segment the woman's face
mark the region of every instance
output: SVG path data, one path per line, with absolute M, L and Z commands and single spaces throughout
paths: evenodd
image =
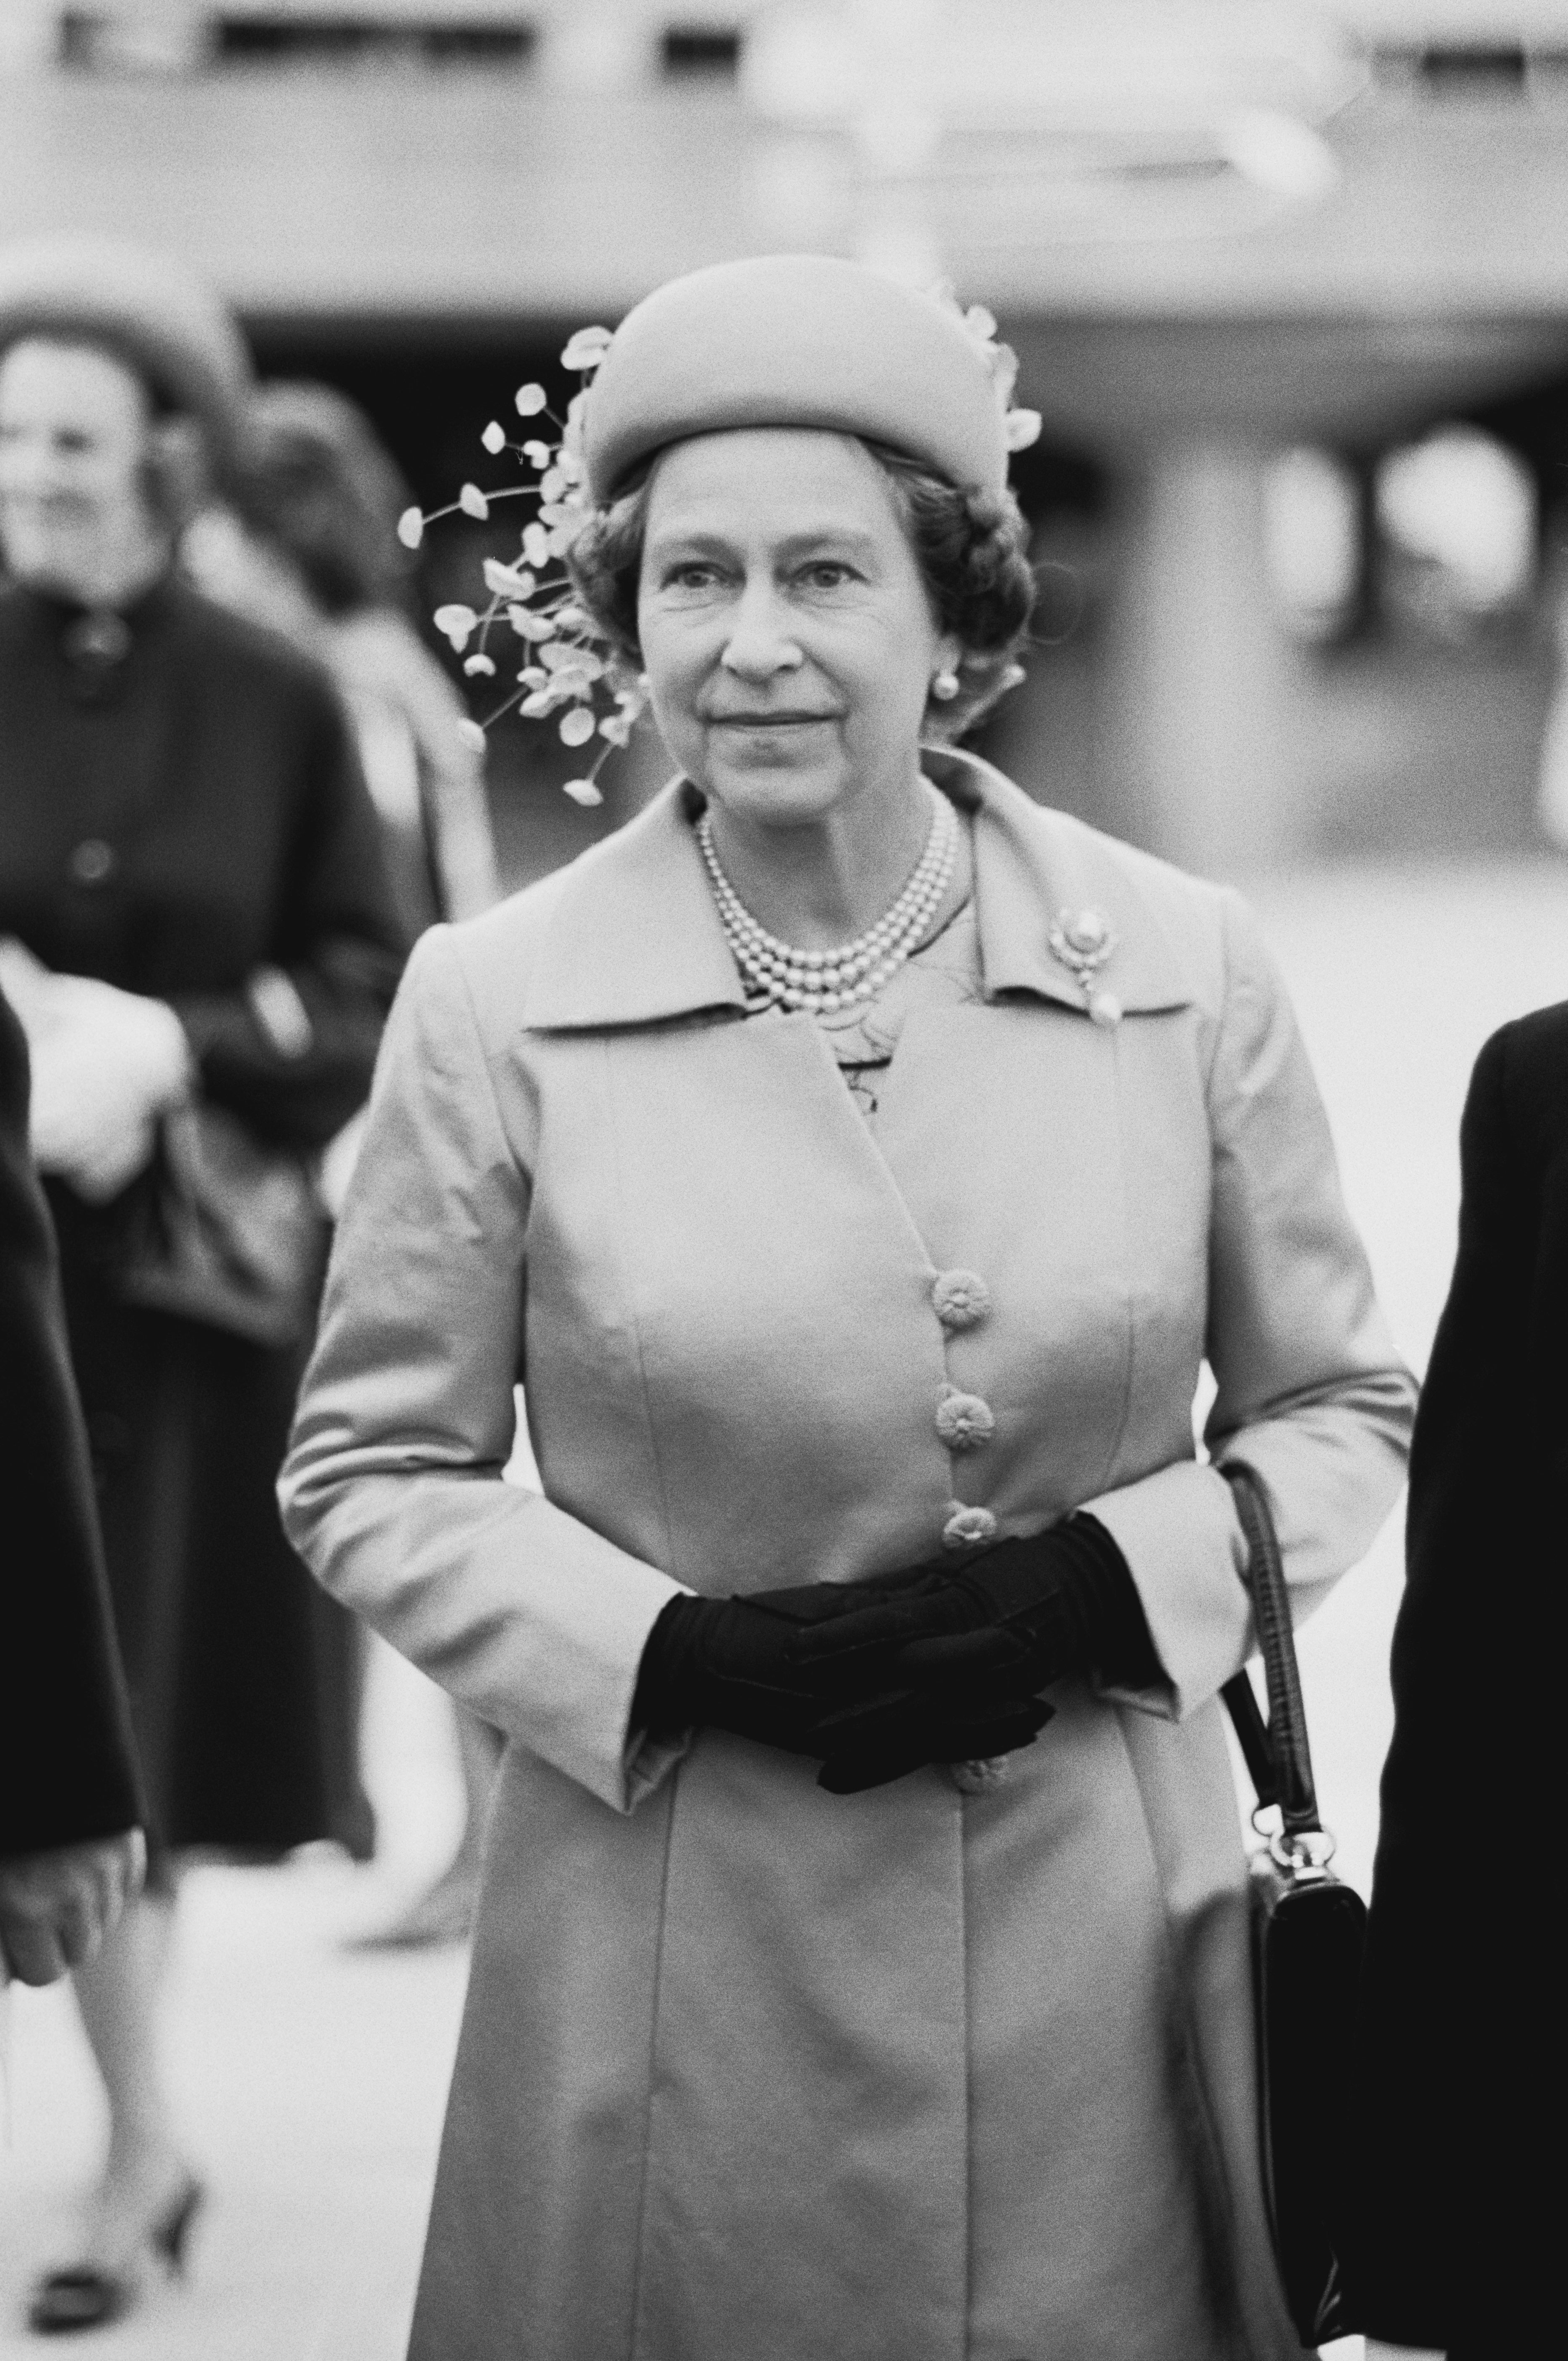
M 105 562 L 153 529 L 145 494 L 145 465 L 150 445 L 147 392 L 134 373 L 104 351 L 38 338 L 17 344 L 0 361 L 0 545 L 9 570 L 21 580 L 70 594 L 90 595 Z
M 917 746 L 932 674 L 957 656 L 957 643 L 940 634 L 887 479 L 864 446 L 850 436 L 811 430 L 756 429 L 704 436 L 674 446 L 658 462 L 650 485 L 639 598 L 639 632 L 655 718 L 669 751 L 691 779 L 733 817 L 764 826 L 806 826 L 863 794 L 906 794 L 918 770 Z

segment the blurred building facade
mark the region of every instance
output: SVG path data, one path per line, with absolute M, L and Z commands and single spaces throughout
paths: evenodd
M 128 235 L 180 251 L 236 302 L 266 368 L 328 377 L 367 404 L 425 504 L 488 468 L 477 435 L 522 378 L 554 376 L 565 330 L 617 315 L 663 276 L 731 255 L 798 247 L 850 253 L 920 280 L 943 276 L 997 313 L 1047 431 L 1016 471 L 1043 568 L 1042 648 L 986 747 L 1036 793 L 1214 874 L 1347 851 L 1530 844 L 1541 730 L 1555 674 L 1556 526 L 1568 392 L 1568 0 L 9 0 L 0 11 L 0 236 L 65 227 Z M 659 771 L 656 748 L 631 761 L 597 818 L 550 795 L 555 751 L 521 725 L 497 732 L 498 809 L 516 874 L 542 867 L 623 815 Z M 428 544 L 422 606 L 462 592 L 481 536 L 464 529 Z

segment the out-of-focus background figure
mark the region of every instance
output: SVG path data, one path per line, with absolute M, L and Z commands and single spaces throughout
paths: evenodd
M 148 1795 L 149 1883 L 76 1986 L 110 2108 L 108 2156 L 70 2262 L 38 2284 L 31 2319 L 42 2331 L 92 2326 L 126 2308 L 155 2257 L 178 2268 L 201 2193 L 160 2071 L 157 2017 L 180 1856 L 198 1847 L 265 1859 L 324 1837 L 367 1853 L 371 1818 L 354 1761 L 353 1636 L 304 1584 L 270 1514 L 270 1491 L 319 1275 L 321 1240 L 306 1161 L 362 1101 L 403 944 L 351 737 L 324 672 L 174 579 L 175 542 L 204 480 L 233 451 L 247 369 L 228 315 L 175 265 L 115 246 L 61 241 L 0 256 L 0 546 L 11 581 L 0 596 L 0 972 L 28 1038 L 34 1066 L 32 1146 L 59 1234 L 70 1345 L 98 1481 L 112 1595 Z
M 144 1808 L 104 1569 L 85 1435 L 71 1378 L 51 1225 L 27 1148 L 28 1077 L 26 1036 L 0 994 L 0 1474 L 8 1531 L 0 1598 L 0 2019 L 8 1979 L 46 1984 L 89 1958 L 138 1887 L 145 1866 Z
M 389 862 L 404 921 L 412 933 L 439 919 L 460 920 L 491 905 L 499 889 L 484 785 L 483 757 L 465 743 L 456 726 L 467 708 L 412 624 L 409 556 L 397 539 L 397 519 L 409 504 L 408 490 L 361 409 L 327 385 L 279 380 L 257 387 L 246 407 L 244 447 L 229 479 L 229 506 L 212 506 L 192 522 L 181 545 L 185 570 L 205 593 L 298 640 L 320 657 L 336 680 L 352 721 L 366 780 L 387 833 Z
M 396 533 L 409 491 L 361 409 L 327 385 L 277 380 L 257 387 L 247 403 L 242 450 L 229 476 L 227 505 L 213 503 L 191 522 L 181 545 L 183 568 L 205 593 L 293 639 L 328 666 L 345 703 L 385 838 L 389 870 L 410 936 L 438 920 L 459 921 L 490 906 L 500 894 L 481 755 L 466 743 L 457 727 L 467 708 L 411 620 L 410 559 Z M 454 1708 L 454 1727 L 464 1790 L 463 1831 L 453 1860 L 433 1883 L 365 1940 L 397 1945 L 458 1940 L 468 1933 L 477 1883 L 480 1848 L 500 1743 L 489 1728 Z M 322 1176 L 330 1205 L 340 1204 L 363 1130 L 357 1115 L 326 1151 Z

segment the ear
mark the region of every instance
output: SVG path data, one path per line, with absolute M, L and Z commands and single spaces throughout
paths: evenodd
M 203 435 L 196 421 L 183 414 L 156 419 L 149 426 L 144 472 L 144 492 L 154 521 L 170 532 L 179 532 L 203 506 L 208 491 L 209 476 Z

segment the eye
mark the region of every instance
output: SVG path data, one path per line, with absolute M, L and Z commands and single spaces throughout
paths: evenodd
M 813 590 L 833 590 L 856 578 L 854 569 L 841 560 L 819 559 L 811 562 L 801 569 L 797 578 L 806 588 Z
M 661 588 L 695 593 L 703 593 L 714 588 L 721 578 L 718 567 L 710 561 L 689 560 L 675 563 L 666 569 L 661 580 Z

